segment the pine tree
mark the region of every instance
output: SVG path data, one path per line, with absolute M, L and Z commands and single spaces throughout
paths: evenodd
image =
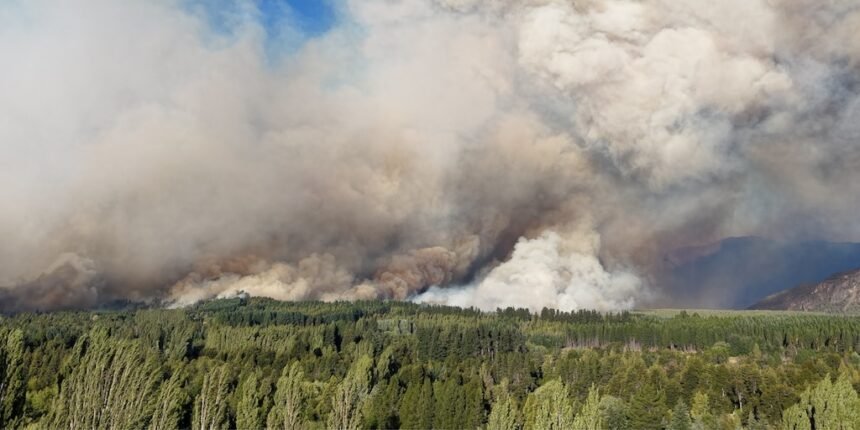
M 630 424 L 633 428 L 644 430 L 657 429 L 661 428 L 665 408 L 665 404 L 663 396 L 656 386 L 649 382 L 645 382 L 632 397 L 628 414 Z
M 746 430 L 768 430 L 769 428 L 766 421 L 761 419 L 757 418 L 752 411 L 749 413 Z
M 624 401 L 616 397 L 606 395 L 601 398 L 600 405 L 600 411 L 607 429 L 618 430 L 626 430 L 631 429 L 629 422 L 628 415 L 627 406 Z
M 672 412 L 672 417 L 667 430 L 691 430 L 692 426 L 692 422 L 690 416 L 689 409 L 682 399 L 679 399 Z
M 366 404 L 364 412 L 365 422 L 363 427 L 367 428 L 384 429 L 398 428 L 399 424 L 397 420 L 397 409 L 399 394 L 399 385 L 396 377 L 389 382 L 383 380 L 373 388 Z
M 435 406 L 434 404 L 432 384 L 429 379 L 425 377 L 422 384 L 413 383 L 409 385 L 402 398 L 399 410 L 400 414 L 400 421 L 403 428 L 412 429 L 423 429 L 432 428 Z
M 452 378 L 444 382 L 437 381 L 434 385 L 434 415 L 433 428 L 446 429 L 453 429 L 466 428 L 464 415 L 465 409 L 465 393 L 462 386 L 457 383 L 457 381 Z
M 483 384 L 478 375 L 474 375 L 464 386 L 465 395 L 463 412 L 464 422 L 464 428 L 473 429 L 479 428 L 484 424 L 486 416 L 486 411 L 484 399 Z
M 696 392 L 693 397 L 692 405 L 690 414 L 693 419 L 693 429 L 700 430 L 715 428 L 717 424 L 716 419 L 711 411 L 708 394 L 701 392 Z

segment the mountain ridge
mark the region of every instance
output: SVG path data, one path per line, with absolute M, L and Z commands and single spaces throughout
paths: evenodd
M 819 311 L 830 312 L 855 313 L 860 312 L 860 268 L 848 271 L 840 272 L 818 283 L 807 283 L 769 295 L 747 309 Z

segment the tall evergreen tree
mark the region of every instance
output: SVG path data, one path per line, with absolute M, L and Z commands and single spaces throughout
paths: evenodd
M 463 420 L 464 428 L 473 429 L 479 428 L 484 424 L 486 417 L 486 408 L 484 398 L 483 384 L 478 375 L 476 373 L 464 386 L 464 392 L 465 396 L 464 401 Z
M 654 384 L 647 380 L 631 398 L 628 414 L 629 422 L 633 428 L 643 430 L 660 429 L 662 426 L 665 408 L 665 403 L 663 395 Z
M 400 421 L 403 428 L 410 429 L 423 429 L 432 428 L 435 409 L 432 384 L 426 376 L 421 384 L 414 383 L 409 385 L 403 396 L 400 407 Z
M 703 392 L 696 392 L 693 397 L 692 406 L 690 412 L 693 422 L 693 428 L 696 430 L 702 430 L 715 428 L 718 425 L 716 419 L 711 410 L 708 394 Z
M 692 426 L 692 421 L 690 416 L 689 409 L 682 399 L 679 399 L 672 411 L 672 417 L 666 430 L 691 430 Z
M 600 401 L 600 411 L 607 429 L 618 430 L 631 430 L 628 417 L 627 406 L 623 400 L 613 396 L 603 395 Z
M 453 378 L 449 378 L 446 382 L 437 381 L 434 385 L 434 413 L 433 428 L 446 429 L 453 429 L 468 428 L 465 422 L 465 393 L 462 386 Z
M 365 428 L 380 429 L 390 429 L 400 427 L 399 423 L 397 410 L 400 391 L 397 378 L 395 377 L 390 382 L 384 380 L 374 386 L 365 407 L 364 415 L 365 419 Z

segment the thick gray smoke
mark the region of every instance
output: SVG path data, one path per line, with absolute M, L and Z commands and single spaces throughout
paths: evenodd
M 411 299 L 492 308 L 499 306 L 620 309 L 651 302 L 668 303 L 655 280 L 667 252 L 732 236 L 860 240 L 860 37 L 860 2 L 855 0 L 593 1 L 549 0 L 354 0 L 338 3 L 336 27 L 305 41 L 286 19 L 276 33 L 262 25 L 253 1 L 234 9 L 216 26 L 187 1 L 34 0 L 0 3 L 0 283 L 0 310 L 88 307 L 121 300 L 182 304 L 239 291 L 289 300 L 375 298 Z

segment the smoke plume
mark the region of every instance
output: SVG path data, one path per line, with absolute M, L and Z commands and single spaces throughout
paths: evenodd
M 854 0 L 633 1 L 619 0 L 350 0 L 334 3 L 336 24 L 322 35 L 303 35 L 289 13 L 273 27 L 252 0 L 214 13 L 192 1 L 34 0 L 0 3 L 0 293 L 0 310 L 86 308 L 123 300 L 179 305 L 240 291 L 287 300 L 391 298 L 469 305 L 487 309 L 503 306 L 616 309 L 671 301 L 658 282 L 667 253 L 732 236 L 758 235 L 778 239 L 860 240 L 860 57 L 860 3 Z

